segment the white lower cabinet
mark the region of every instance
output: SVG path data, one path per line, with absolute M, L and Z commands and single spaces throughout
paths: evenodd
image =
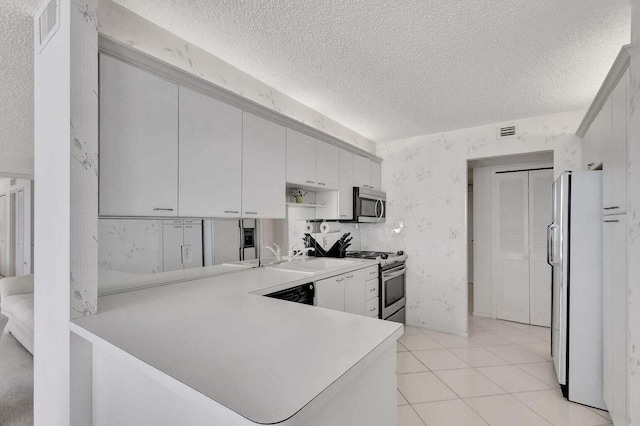
M 316 305 L 321 307 L 348 312 L 360 315 L 374 317 L 378 317 L 378 266 L 374 266 L 363 269 L 357 270 L 333 277 L 322 280 L 316 281 Z M 372 274 L 375 269 L 375 276 Z
M 344 311 L 345 306 L 344 275 L 334 277 L 320 280 L 315 283 L 316 297 L 316 306 L 322 307 L 335 310 Z
M 347 312 L 361 315 L 365 315 L 366 292 L 365 281 L 365 275 L 364 270 L 358 270 L 344 275 L 345 279 L 345 289 L 344 293 L 345 301 L 345 312 Z
M 379 313 L 378 309 L 379 305 L 379 298 L 377 297 L 375 298 L 367 301 L 366 304 L 366 316 L 371 317 L 375 317 L 377 318 Z
M 627 316 L 628 292 L 626 274 L 626 215 L 617 215 L 605 216 L 603 222 L 603 385 L 604 399 L 614 424 L 624 425 L 627 417 L 627 336 L 628 325 Z

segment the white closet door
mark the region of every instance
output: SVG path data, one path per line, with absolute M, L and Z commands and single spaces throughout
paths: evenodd
M 552 221 L 552 194 L 553 170 L 537 170 L 529 172 L 529 220 L 530 286 L 530 324 L 547 327 L 551 326 L 551 278 L 552 270 L 547 261 L 547 227 Z
M 0 275 L 7 276 L 9 275 L 8 266 L 9 261 L 8 257 L 9 249 L 8 245 L 9 241 L 8 234 L 9 229 L 8 210 L 8 197 L 5 193 L 0 196 Z
M 497 286 L 496 313 L 498 318 L 525 323 L 529 323 L 529 254 L 528 171 L 520 172 L 498 173 L 494 174 L 494 217 L 496 226 L 494 236 L 494 252 L 495 270 L 494 281 Z
M 20 276 L 25 275 L 24 266 L 24 190 L 19 190 L 16 192 L 15 217 L 15 275 Z

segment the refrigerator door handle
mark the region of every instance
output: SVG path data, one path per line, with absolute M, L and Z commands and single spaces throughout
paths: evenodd
M 555 234 L 554 230 L 558 227 L 553 223 L 547 226 L 547 262 L 551 267 L 555 263 L 554 252 L 554 234 Z

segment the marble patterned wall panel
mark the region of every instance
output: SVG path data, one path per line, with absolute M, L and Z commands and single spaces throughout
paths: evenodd
M 98 255 L 98 263 L 101 270 L 117 271 L 135 274 L 151 274 L 163 271 L 162 230 L 162 220 L 109 219 L 99 219 L 98 233 L 100 241 Z
M 640 51 L 638 43 L 640 43 L 640 0 L 632 0 L 632 22 L 631 33 L 633 44 L 631 51 L 628 94 L 628 115 L 627 158 L 628 171 L 627 182 L 627 225 L 628 229 L 627 240 L 628 259 L 627 280 L 629 286 L 628 313 L 628 322 L 629 326 L 628 337 L 628 394 L 627 401 L 640 401 Z M 629 425 L 640 425 L 640 405 L 629 403 Z
M 98 34 L 97 0 L 71 0 L 71 112 L 70 132 L 71 178 L 70 186 L 71 194 L 70 217 L 71 223 L 70 248 L 71 318 L 97 313 L 97 256 L 98 178 L 98 72 L 97 50 Z
M 152 56 L 264 106 L 317 129 L 371 153 L 375 153 L 375 144 L 371 141 L 329 118 L 265 84 L 198 47 L 155 25 L 110 0 L 100 0 L 100 33 Z
M 520 120 L 515 122 L 519 129 L 519 137 L 497 141 L 496 125 L 485 126 L 379 144 L 377 154 L 382 157 L 382 187 L 387 193 L 389 207 L 387 221 L 378 233 L 379 250 L 405 250 L 409 257 L 407 264 L 407 323 L 460 334 L 467 334 L 467 246 L 466 242 L 467 160 L 553 150 L 556 175 L 565 170 L 580 168 L 580 139 L 574 133 L 585 111 L 574 111 L 566 113 Z M 395 236 L 391 230 L 400 221 L 404 222 L 404 232 Z

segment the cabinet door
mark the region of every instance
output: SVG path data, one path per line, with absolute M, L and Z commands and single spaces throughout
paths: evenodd
M 608 150 L 612 139 L 612 97 L 610 96 L 603 106 L 591 125 L 589 131 L 590 135 L 589 140 L 591 147 L 592 162 L 597 166 L 603 164 L 607 156 L 607 148 Z M 602 179 L 607 179 L 604 175 Z
M 183 224 L 165 224 L 163 227 L 162 239 L 163 253 L 163 272 L 179 270 L 183 269 L 182 258 L 183 232 Z
M 183 246 L 188 246 L 189 253 L 188 254 L 188 258 L 185 259 L 185 253 L 183 253 L 183 260 L 184 269 L 203 267 L 203 234 L 201 221 L 193 221 L 185 220 L 184 229 Z
M 373 190 L 381 191 L 381 164 L 370 160 L 370 184 Z
M 317 183 L 319 187 L 329 189 L 338 190 L 340 181 L 339 176 L 340 166 L 339 161 L 340 153 L 340 149 L 327 143 L 318 140 L 316 145 L 317 159 Z
M 315 283 L 316 287 L 316 306 L 342 311 L 345 311 L 345 279 L 344 275 L 338 276 L 318 281 Z
M 349 220 L 353 219 L 353 190 L 354 184 L 353 177 L 353 154 L 344 150 L 340 150 L 339 158 L 340 166 L 340 176 L 339 199 L 339 219 L 344 220 Z
M 617 214 L 626 212 L 627 170 L 627 92 L 628 70 L 620 80 L 614 90 L 611 96 L 612 120 L 612 136 L 610 141 L 606 141 L 605 145 L 607 146 L 604 158 L 603 169 L 603 202 L 604 214 Z
M 242 111 L 239 109 L 187 88 L 180 87 L 179 116 L 179 216 L 214 217 L 240 217 L 241 203 L 242 125 Z
M 371 188 L 370 181 L 370 159 L 357 155 L 353 155 L 353 186 Z
M 287 140 L 286 151 L 286 182 L 306 186 L 315 186 L 317 182 L 316 179 L 316 148 L 317 140 L 309 136 L 294 130 L 286 129 Z
M 101 215 L 116 216 L 176 216 L 178 204 L 178 86 L 155 75 L 106 55 L 100 55 L 100 138 L 99 155 L 100 159 L 99 208 Z
M 603 230 L 603 385 L 604 399 L 614 424 L 625 424 L 627 407 L 626 402 L 627 374 L 627 314 L 628 292 L 626 280 L 626 228 L 625 223 L 626 214 L 604 217 Z
M 345 292 L 344 296 L 345 302 L 345 306 L 344 311 L 360 315 L 365 315 L 367 296 L 366 291 L 365 272 L 362 268 L 361 270 L 354 271 L 344 274 Z
M 285 178 L 286 158 L 286 139 L 284 127 L 247 113 L 243 113 L 243 128 L 242 207 L 243 217 L 252 218 L 285 218 L 286 188 Z

